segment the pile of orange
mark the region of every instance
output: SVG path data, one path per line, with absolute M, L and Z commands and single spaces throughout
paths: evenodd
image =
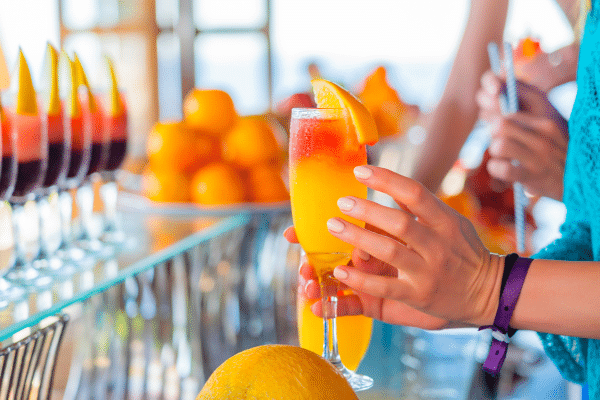
M 203 205 L 223 205 L 250 202 L 276 202 L 289 200 L 289 193 L 283 177 L 286 154 L 285 145 L 273 122 L 265 116 L 238 116 L 232 99 L 226 91 L 195 88 L 188 93 L 183 102 L 183 120 L 173 121 L 159 121 L 153 127 L 148 138 L 147 147 L 148 166 L 144 174 L 143 193 L 151 200 L 161 202 L 193 202 Z

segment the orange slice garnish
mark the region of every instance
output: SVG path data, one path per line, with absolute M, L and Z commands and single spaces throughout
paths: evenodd
M 352 122 L 356 130 L 358 141 L 361 144 L 373 145 L 377 142 L 379 137 L 375 121 L 367 108 L 353 95 L 336 84 L 323 79 L 313 79 L 311 81 L 316 103 L 318 108 L 345 108 L 349 111 Z

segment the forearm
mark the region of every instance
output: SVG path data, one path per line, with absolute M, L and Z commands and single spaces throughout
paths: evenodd
M 600 275 L 600 262 L 579 262 L 540 260 L 534 260 L 531 265 L 525 281 L 511 321 L 511 326 L 515 328 L 578 337 L 600 339 L 600 293 L 599 289 Z
M 475 97 L 480 85 L 480 78 L 489 67 L 487 44 L 492 41 L 501 42 L 508 5 L 508 1 L 473 0 L 467 24 L 441 99 L 429 119 L 426 142 L 422 145 L 424 150 L 414 172 L 414 178 L 422 183 L 431 191 L 435 192 L 443 178 L 456 160 L 461 148 L 477 120 L 478 108 Z

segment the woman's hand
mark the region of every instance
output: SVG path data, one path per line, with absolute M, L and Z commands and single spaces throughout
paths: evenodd
M 338 294 L 338 307 L 337 312 L 338 316 L 357 315 L 362 314 L 391 324 L 417 327 L 430 330 L 434 330 L 458 326 L 451 325 L 446 319 L 434 317 L 410 307 L 403 303 L 390 301 L 382 305 L 382 299 L 363 293 L 355 291 L 351 294 Z M 298 292 L 299 296 L 309 299 L 317 300 L 311 307 L 312 312 L 318 317 L 322 317 L 321 292 L 317 275 L 313 267 L 304 259 L 299 269 Z M 371 257 L 360 249 L 354 249 L 352 257 L 352 266 L 365 272 L 385 276 L 397 276 L 397 269 Z M 299 243 L 293 227 L 289 227 L 284 233 L 284 237 L 291 243 Z M 347 285 L 341 284 L 340 289 L 347 289 Z
M 355 168 L 357 179 L 371 188 L 390 195 L 402 209 L 389 208 L 367 200 L 350 197 L 340 199 L 338 204 L 343 213 L 366 222 L 368 229 L 362 228 L 337 218 L 327 221 L 330 233 L 355 247 L 352 260 L 354 266 L 339 266 L 333 271 L 336 277 L 355 292 L 355 296 L 345 296 L 339 303 L 340 315 L 356 314 L 360 313 L 390 323 L 437 329 L 448 327 L 484 325 L 492 323 L 496 312 L 503 266 L 502 258 L 492 254 L 483 246 L 470 222 L 438 199 L 417 182 L 385 169 L 369 166 Z M 308 297 L 317 298 L 316 285 L 310 284 L 310 272 L 304 265 L 300 270 L 305 280 L 304 289 Z M 290 228 L 286 233 L 288 240 L 297 238 Z
M 333 271 L 336 278 L 364 297 L 370 296 L 368 302 L 363 302 L 363 314 L 386 320 L 392 316 L 387 313 L 399 304 L 440 319 L 451 321 L 450 325 L 490 325 L 496 313 L 503 267 L 503 257 L 491 254 L 483 245 L 470 222 L 441 201 L 417 182 L 385 169 L 371 166 L 362 166 L 354 169 L 357 179 L 372 189 L 388 194 L 396 201 L 400 209 L 389 208 L 367 200 L 351 197 L 340 198 L 338 205 L 343 213 L 363 221 L 387 234 L 381 234 L 360 227 L 338 218 L 334 218 L 328 221 L 329 232 L 355 247 L 355 251 L 361 251 L 372 256 L 368 261 L 359 261 L 355 268 L 340 266 Z M 390 275 L 389 267 L 396 270 Z
M 489 150 L 491 157 L 487 165 L 488 171 L 493 178 L 512 183 L 517 181 L 522 183 L 531 194 L 562 200 L 563 179 L 568 139 L 567 122 L 550 103 L 544 93 L 533 87 L 519 83 L 519 99 L 521 111 L 508 115 L 501 115 L 498 98 L 504 83 L 492 73 L 488 71 L 482 78 L 482 87 L 477 96 L 481 118 L 492 123 L 492 139 Z

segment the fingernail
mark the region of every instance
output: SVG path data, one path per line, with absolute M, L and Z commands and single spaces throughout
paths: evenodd
M 357 253 L 358 257 L 364 261 L 369 261 L 371 257 L 370 254 L 362 250 L 358 249 L 357 248 Z
M 345 227 L 343 223 L 336 219 L 329 219 L 327 222 L 327 226 L 330 231 L 337 233 L 341 233 L 344 229 L 344 227 Z
M 354 173 L 357 178 L 362 179 L 367 179 L 371 177 L 373 173 L 373 171 L 369 168 L 365 166 L 359 166 L 354 168 Z
M 309 282 L 308 280 L 304 286 L 303 291 L 304 294 L 306 294 L 308 293 L 309 285 L 311 284 L 311 280 L 309 280 Z
M 349 275 L 347 271 L 346 270 L 339 267 L 338 267 L 334 269 L 333 273 L 335 278 L 336 278 L 339 280 L 343 280 L 347 279 Z
M 355 206 L 356 202 L 351 198 L 347 197 L 343 197 L 338 199 L 337 204 L 340 209 L 341 210 L 346 211 L 350 211 Z

